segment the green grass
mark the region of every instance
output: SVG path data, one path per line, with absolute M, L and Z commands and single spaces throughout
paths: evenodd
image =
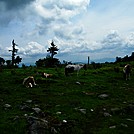
M 24 115 L 32 115 L 34 111 L 26 110 L 22 110 L 20 107 L 25 104 L 29 107 L 32 108 L 37 106 L 44 112 L 46 116 L 45 118 L 50 122 L 49 127 L 54 127 L 58 133 L 71 134 L 107 134 L 114 134 L 125 133 L 131 134 L 134 130 L 133 126 L 134 120 L 134 116 L 133 118 L 134 110 L 129 113 L 125 111 L 129 104 L 134 103 L 133 92 L 134 94 L 134 84 L 133 82 L 134 78 L 133 74 L 130 81 L 125 81 L 122 76 L 121 67 L 119 73 L 114 71 L 114 65 L 108 65 L 96 70 L 91 68 L 88 69 L 85 73 L 82 69 L 77 77 L 75 73 L 68 77 L 64 77 L 64 68 L 29 68 L 31 67 L 25 69 L 19 68 L 12 71 L 9 69 L 4 69 L 0 74 L 0 133 L 5 134 L 11 133 L 20 134 L 25 134 L 29 133 L 29 125 Z M 38 86 L 31 88 L 27 88 L 22 85 L 23 79 L 29 75 L 33 75 Z M 53 74 L 53 77 L 48 79 L 42 78 L 35 71 L 42 71 Z M 97 96 L 101 94 L 107 94 L 110 96 L 105 99 L 101 99 Z M 64 119 L 68 122 L 61 126 L 55 126 L 55 124 L 63 121 Z M 5 109 L 4 104 L 9 104 L 13 107 Z M 103 113 L 108 112 L 111 116 L 105 117 Z M 118 108 L 120 110 L 113 112 L 110 110 L 114 108 Z M 86 114 L 82 113 L 79 109 L 85 109 Z M 32 103 L 27 103 L 26 100 L 32 100 Z M 57 112 L 61 112 L 61 114 L 57 114 Z M 78 82 L 82 83 L 79 86 Z M 116 128 L 109 128 L 113 126 Z M 47 133 L 51 133 L 49 130 Z

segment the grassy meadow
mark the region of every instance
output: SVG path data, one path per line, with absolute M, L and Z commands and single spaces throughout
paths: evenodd
M 94 69 L 92 65 L 89 65 L 86 71 L 80 70 L 78 78 L 75 72 L 67 77 L 64 74 L 64 67 L 54 68 L 40 68 L 32 67 L 12 69 L 3 69 L 0 73 L 0 134 L 28 134 L 33 132 L 31 132 L 33 121 L 34 123 L 34 129 L 43 129 L 41 130 L 35 130 L 43 134 L 44 132 L 48 134 L 104 134 L 132 134 L 134 130 L 134 77 L 132 73 L 131 79 L 127 81 L 123 79 L 122 69 L 125 64 L 126 63 L 122 63 L 122 65 L 118 64 L 103 64 L 101 68 Z M 31 75 L 33 75 L 37 84 L 38 85 L 31 88 L 25 88 L 22 84 L 24 78 Z M 42 78 L 37 72 L 39 71 L 53 74 L 53 78 Z M 44 127 L 42 123 L 45 119 L 46 123 Z M 35 108 L 39 109 L 39 112 L 34 109 Z M 130 64 L 134 65 L 134 63 Z

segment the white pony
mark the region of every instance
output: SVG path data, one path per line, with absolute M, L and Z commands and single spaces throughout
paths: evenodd
M 128 64 L 126 65 L 125 66 L 123 69 L 124 77 L 127 81 L 128 80 L 130 79 L 130 75 L 132 70 L 132 68 L 130 64 Z
M 80 69 L 83 68 L 86 70 L 86 64 L 80 64 L 74 65 L 70 64 L 66 66 L 65 69 L 65 74 L 67 77 L 69 73 L 74 73 L 72 72 L 77 71 L 77 76 L 78 76 Z

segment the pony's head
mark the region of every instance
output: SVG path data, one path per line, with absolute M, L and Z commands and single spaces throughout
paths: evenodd
M 87 65 L 85 63 L 83 66 L 84 71 L 85 70 L 87 70 Z

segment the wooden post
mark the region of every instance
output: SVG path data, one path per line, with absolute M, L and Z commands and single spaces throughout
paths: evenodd
M 88 55 L 88 64 L 89 66 L 90 57 Z

